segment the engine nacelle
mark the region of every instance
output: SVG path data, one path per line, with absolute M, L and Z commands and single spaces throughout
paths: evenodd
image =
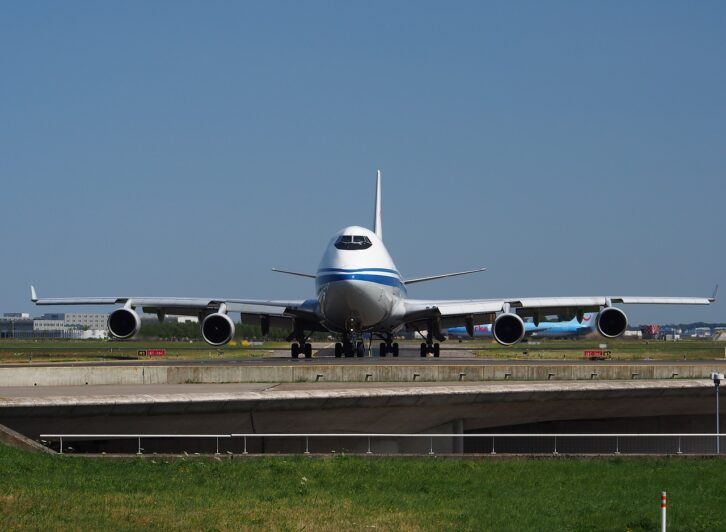
M 112 336 L 118 339 L 127 339 L 132 337 L 138 333 L 141 325 L 141 321 L 139 315 L 133 310 L 129 308 L 119 308 L 110 313 L 108 320 L 108 329 Z
M 506 346 L 515 344 L 521 341 L 525 335 L 525 326 L 521 317 L 516 314 L 509 313 L 505 313 L 499 315 L 494 322 L 492 329 L 493 335 L 497 342 Z
M 205 341 L 211 345 L 216 346 L 220 346 L 226 344 L 233 338 L 235 331 L 234 321 L 226 314 L 220 313 L 214 313 L 209 315 L 202 321 L 201 328 L 201 334 Z
M 628 324 L 628 320 L 626 314 L 618 308 L 614 307 L 606 307 L 597 315 L 597 329 L 602 336 L 609 338 L 615 338 L 620 336 L 626 331 Z

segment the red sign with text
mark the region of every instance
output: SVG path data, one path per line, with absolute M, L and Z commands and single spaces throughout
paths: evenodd
M 148 349 L 146 350 L 140 350 L 138 354 L 141 356 L 165 356 L 166 354 L 166 349 Z

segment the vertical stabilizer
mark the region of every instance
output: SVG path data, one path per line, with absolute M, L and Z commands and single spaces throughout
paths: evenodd
M 376 235 L 382 240 L 382 224 L 381 201 L 381 172 L 379 169 L 377 172 L 376 189 L 375 202 L 374 225 L 373 230 Z

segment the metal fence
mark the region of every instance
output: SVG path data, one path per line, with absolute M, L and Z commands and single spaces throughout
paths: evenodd
M 301 454 L 343 453 L 372 455 L 419 454 L 480 454 L 573 455 L 698 454 L 718 454 L 718 439 L 726 436 L 709 433 L 577 434 L 568 433 L 546 434 L 536 433 L 454 434 L 344 433 L 237 433 L 233 434 L 40 434 L 42 442 L 60 453 L 69 452 L 99 453 L 106 449 L 112 452 L 144 454 L 154 452 L 184 452 L 190 450 L 205 454 Z M 112 442 L 124 442 L 119 451 L 112 451 Z M 724 448 L 723 439 L 719 448 Z M 77 448 L 70 446 L 72 441 Z

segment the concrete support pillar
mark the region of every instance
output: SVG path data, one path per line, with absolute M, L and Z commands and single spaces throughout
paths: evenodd
M 464 419 L 455 419 L 453 425 L 453 434 L 464 434 Z M 463 454 L 464 451 L 463 438 L 455 438 L 453 444 L 453 452 L 457 454 Z

